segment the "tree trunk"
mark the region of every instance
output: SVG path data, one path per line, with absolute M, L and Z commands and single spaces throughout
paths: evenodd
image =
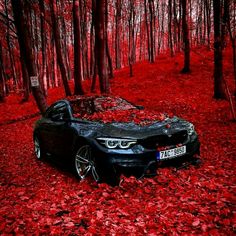
M 14 61 L 14 57 L 11 46 L 10 33 L 10 26 L 8 12 L 8 7 L 7 0 L 4 1 L 5 6 L 6 18 L 7 27 L 6 38 L 7 45 L 10 61 L 10 65 L 11 67 L 13 80 L 15 84 L 16 88 L 17 90 L 18 88 L 18 82 L 16 74 L 15 64 Z
M 92 14 L 91 24 L 90 31 L 90 76 L 93 77 L 94 70 L 95 58 L 95 39 L 94 34 L 95 20 L 95 16 L 96 15 Z M 95 0 L 92 0 L 92 13 L 95 13 L 95 4 L 96 6 Z
M 153 63 L 154 63 L 155 58 L 153 57 L 155 57 L 154 54 L 154 30 L 153 23 L 154 11 L 152 3 L 152 0 L 148 0 L 149 7 L 150 21 L 150 62 Z
M 210 17 L 211 13 L 211 6 L 210 8 L 211 2 L 210 4 L 209 0 L 206 0 L 205 3 L 206 18 L 206 22 L 207 26 L 206 25 L 207 29 L 207 45 L 209 49 L 210 47 L 210 37 L 211 25 L 211 21 Z
M 91 68 L 92 80 L 91 89 L 90 89 L 93 94 L 95 91 L 96 86 L 97 70 L 97 55 L 96 51 L 97 47 L 96 46 L 96 42 L 93 34 L 91 34 L 92 36 L 90 37 L 93 37 L 91 43 L 91 52 L 94 52 L 92 53 L 91 54 Z M 93 33 L 93 28 L 95 28 L 95 24 L 96 18 L 95 20 L 96 4 L 96 0 L 92 0 L 92 24 L 91 29 Z M 92 64 L 92 60 L 93 58 L 93 62 Z M 94 45 L 93 43 L 94 40 Z
M 87 8 L 87 0 L 83 0 L 85 1 L 80 2 L 80 16 L 81 32 L 81 36 L 82 54 L 81 52 L 82 58 L 82 62 L 83 76 L 84 78 L 88 78 L 90 75 L 88 59 L 88 39 L 87 41 L 88 35 L 87 18 L 87 13 L 88 15 Z
M 133 71 L 134 55 L 135 50 L 134 47 L 134 27 L 135 17 L 134 0 L 130 0 L 129 19 L 129 63 L 130 73 L 130 77 L 133 77 Z
M 121 29 L 120 31 L 121 25 L 121 16 L 122 4 L 121 0 L 116 0 L 116 13 L 115 20 L 116 24 L 115 37 L 115 51 L 116 65 L 116 69 L 120 69 L 121 67 L 121 58 L 120 41 L 120 37 Z
M 31 8 L 32 13 L 34 13 L 33 16 L 35 18 L 32 18 L 32 23 L 31 28 L 32 26 L 32 30 L 34 33 L 34 37 L 32 37 L 35 50 L 35 62 L 37 67 L 36 67 L 38 72 L 40 71 L 39 66 L 39 41 L 38 26 L 38 22 L 36 14 L 32 8 Z M 42 82 L 41 84 L 43 85 L 43 81 L 41 76 L 40 79 Z M 43 90 L 43 86 L 42 87 Z
M 58 13 L 57 12 L 57 8 L 56 1 L 54 0 L 50 0 L 50 7 L 52 23 L 52 28 L 54 36 L 55 44 L 56 49 L 57 59 L 61 73 L 61 75 L 63 83 L 66 96 L 71 96 L 71 92 L 68 83 L 67 73 L 65 65 L 66 65 L 63 56 L 62 52 L 60 32 L 58 26 L 57 18 L 56 18 Z
M 34 56 L 32 50 L 32 46 L 27 26 L 26 26 L 23 12 L 24 8 L 23 4 L 22 4 L 21 0 L 11 0 L 14 18 L 14 20 L 17 32 L 18 40 L 20 48 L 21 59 L 24 60 L 28 73 L 29 76 L 37 76 L 37 75 Z M 35 99 L 38 107 L 42 114 L 46 111 L 47 106 L 45 97 L 40 86 L 41 85 L 34 87 L 32 87 L 32 92 Z
M 6 94 L 6 87 L 4 73 L 3 57 L 2 54 L 2 43 L 0 40 L 0 102 L 3 102 L 5 98 Z
M 105 37 L 106 47 L 106 51 L 108 63 L 109 75 L 110 80 L 112 78 L 114 78 L 113 70 L 112 59 L 110 55 L 110 52 L 108 42 L 108 34 L 107 30 L 108 24 L 108 4 L 106 4 L 105 11 L 105 33 L 106 39 Z
M 150 45 L 151 47 L 150 42 L 150 37 L 149 28 L 148 21 L 147 10 L 147 6 L 145 5 L 147 5 L 146 1 L 148 0 L 145 0 L 144 3 L 145 16 L 145 20 L 147 35 L 147 40 L 148 56 L 148 60 L 151 61 L 151 56 Z
M 213 2 L 214 20 L 214 69 L 214 98 L 219 99 L 224 99 L 226 98 L 226 94 L 224 89 L 223 78 L 223 65 L 222 60 L 223 62 L 222 49 L 222 42 L 221 27 L 220 23 L 222 19 L 221 14 L 221 4 L 220 0 L 216 0 Z
M 224 3 L 224 14 L 223 21 L 224 25 L 222 35 L 222 39 L 224 39 L 225 30 L 227 29 L 228 30 L 231 43 L 232 49 L 233 60 L 232 63 L 234 71 L 235 90 L 234 92 L 236 100 L 236 33 L 236 29 L 232 27 L 231 28 L 230 13 L 230 0 L 225 0 Z M 236 22 L 232 22 L 232 26 L 234 23 Z M 236 6 L 236 3 L 234 3 L 235 4 Z
M 71 73 L 69 55 L 69 50 L 67 46 L 67 32 L 64 18 L 62 16 L 60 19 L 61 24 L 60 24 L 58 20 L 59 28 L 60 26 L 61 25 L 62 38 L 62 42 L 61 47 L 62 45 L 62 51 L 65 64 L 65 66 L 67 74 L 67 80 L 70 81 L 71 79 Z
M 187 21 L 187 5 L 186 0 L 181 0 L 182 6 L 182 29 L 183 35 L 184 53 L 184 66 L 181 72 L 184 73 L 189 73 L 190 71 L 190 52 L 189 37 L 189 33 Z
M 110 80 L 112 78 L 114 78 L 113 67 L 112 63 L 112 59 L 110 53 L 108 42 L 108 39 L 106 39 L 106 51 L 108 63 L 109 72 L 109 76 Z
M 44 20 L 45 15 L 45 11 L 44 0 L 39 0 L 40 12 L 40 17 L 41 29 L 40 34 L 41 32 L 41 37 L 42 55 L 42 75 L 43 87 L 44 94 L 47 95 L 47 75 L 47 66 L 46 49 L 46 31 L 45 18 Z
M 97 71 L 97 66 L 96 57 L 95 55 L 94 62 L 93 74 L 92 79 L 91 90 L 90 90 L 93 94 L 95 92 L 96 86 Z M 95 49 L 96 51 L 96 48 Z
M 168 14 L 169 12 L 168 17 L 168 34 L 169 42 L 170 54 L 172 58 L 174 54 L 173 52 L 173 48 L 172 35 L 172 0 L 169 0 L 168 7 L 169 8 L 168 11 L 169 9 Z
M 80 25 L 79 6 L 79 0 L 73 0 L 73 11 L 74 31 L 74 83 L 75 85 L 74 90 L 74 94 L 80 94 L 80 95 L 84 94 L 84 92 L 82 86 L 82 76 L 81 49 L 80 44 L 81 46 L 81 32 Z
M 54 86 L 57 87 L 59 86 L 59 76 L 58 71 L 57 60 L 56 47 L 54 43 L 53 46 L 53 68 L 54 82 Z
M 95 44 L 96 48 L 95 53 L 97 54 L 96 57 L 99 78 L 100 88 L 101 93 L 108 93 L 110 92 L 108 75 L 107 68 L 107 64 L 106 43 L 106 31 L 105 26 L 106 28 L 105 19 L 105 14 L 106 0 L 97 0 L 96 3 L 95 20 Z
M 182 17 L 182 11 L 181 0 L 179 0 L 179 13 L 178 28 L 178 51 L 180 51 L 182 38 L 180 37 L 182 36 L 181 31 L 181 20 L 180 20 Z
M 177 43 L 177 27 L 178 23 L 177 16 L 177 9 L 176 0 L 173 0 L 173 15 L 174 21 L 173 19 L 174 23 L 173 30 L 174 30 L 173 34 L 173 38 L 175 49 L 176 51 Z

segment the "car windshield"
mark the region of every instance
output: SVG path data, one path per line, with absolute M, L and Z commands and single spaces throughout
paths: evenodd
M 89 115 L 93 114 L 97 112 L 113 111 L 117 110 L 121 111 L 133 109 L 137 109 L 136 107 L 127 101 L 121 98 L 117 97 L 107 97 L 103 96 L 105 97 L 79 97 L 75 99 L 70 100 L 70 102 L 73 112 L 74 115 L 80 114 L 82 116 L 87 114 Z
M 136 109 L 136 107 L 135 106 L 131 104 L 127 101 L 121 98 L 117 97 L 99 97 L 94 100 L 94 104 L 97 112 L 100 112 L 110 110 L 125 110 Z
M 73 97 L 69 99 L 73 113 L 74 118 L 77 118 L 85 120 L 94 121 L 104 123 L 110 123 L 117 122 L 128 123 L 132 122 L 138 124 L 142 126 L 146 125 L 150 125 L 154 123 L 159 121 L 163 121 L 166 117 L 163 113 L 151 113 L 153 112 L 138 109 L 136 106 L 121 98 L 117 97 L 109 97 L 103 96 L 97 97 Z

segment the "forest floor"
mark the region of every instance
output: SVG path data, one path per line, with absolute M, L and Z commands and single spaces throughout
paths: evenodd
M 129 78 L 128 68 L 117 71 L 112 82 L 112 93 L 120 96 L 154 111 L 162 111 L 180 116 L 192 122 L 195 126 L 200 138 L 202 164 L 198 167 L 191 166 L 181 169 L 169 167 L 158 169 L 156 177 L 137 180 L 133 177 L 123 177 L 120 186 L 112 187 L 105 184 L 97 184 L 91 179 L 79 182 L 71 173 L 46 161 L 40 162 L 34 157 L 32 138 L 33 125 L 37 117 L 12 123 L 8 122 L 37 112 L 36 106 L 32 98 L 28 103 L 19 104 L 20 96 L 12 95 L 7 98 L 5 103 L 0 105 L 0 234 L 70 234 L 91 235 L 95 234 L 140 235 L 146 234 L 151 235 L 163 234 L 174 235 L 182 234 L 209 235 L 232 235 L 236 234 L 235 201 L 236 173 L 235 168 L 236 146 L 236 123 L 232 122 L 228 101 L 215 100 L 212 98 L 213 92 L 213 73 L 212 52 L 196 50 L 192 55 L 192 72 L 188 75 L 179 74 L 183 59 L 182 54 L 172 58 L 164 56 L 159 56 L 155 64 L 145 62 L 134 65 L 134 78 Z M 229 55 L 225 60 L 225 76 L 232 91 L 233 87 L 231 59 Z M 48 98 L 49 103 L 64 96 L 63 89 L 50 89 Z M 87 81 L 84 86 L 89 86 Z

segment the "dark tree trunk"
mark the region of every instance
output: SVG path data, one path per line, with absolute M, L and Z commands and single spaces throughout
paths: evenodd
M 108 42 L 107 38 L 106 40 L 106 51 L 108 63 L 109 73 L 109 78 L 114 78 L 113 67 L 112 63 L 112 59 L 110 53 Z
M 95 61 L 94 56 L 94 40 L 95 42 L 94 37 L 94 24 L 92 21 L 90 31 L 90 79 L 93 75 L 94 61 Z
M 2 43 L 0 40 L 0 102 L 3 102 L 6 95 L 6 87 L 4 73 L 3 57 L 2 52 Z
M 94 63 L 93 74 L 91 88 L 91 92 L 94 93 L 95 91 L 96 85 L 97 71 L 97 65 L 96 58 L 95 56 Z
M 150 46 L 151 48 L 150 41 L 150 37 L 149 28 L 148 21 L 147 10 L 147 6 L 145 5 L 147 5 L 146 1 L 148 0 L 145 0 L 144 3 L 145 16 L 145 20 L 147 35 L 147 42 L 148 54 L 148 58 L 150 62 L 151 60 L 151 55 Z
M 182 17 L 182 9 L 181 0 L 179 0 L 179 13 L 178 28 L 178 51 L 180 51 L 182 38 L 180 37 L 182 37 L 181 30 L 181 20 L 180 20 Z
M 21 1 L 22 0 L 11 0 L 14 17 L 14 20 L 17 32 L 18 40 L 20 48 L 21 59 L 24 60 L 28 73 L 29 76 L 37 76 L 37 75 L 34 56 L 32 50 L 32 44 L 31 42 L 29 33 L 28 28 L 25 23 L 24 15 L 23 13 L 24 7 Z M 42 114 L 46 111 L 47 106 L 45 97 L 40 86 L 40 85 L 36 87 L 32 87 L 32 92 L 35 99 L 38 107 Z
M 74 90 L 74 94 L 80 94 L 80 95 L 84 94 L 84 92 L 82 86 L 82 72 L 81 53 L 81 46 L 80 48 L 81 42 L 81 32 L 80 25 L 79 6 L 79 0 L 73 0 L 73 12 L 74 32 L 74 83 L 75 85 Z
M 68 81 L 71 80 L 71 73 L 69 55 L 69 51 L 67 45 L 67 32 L 64 18 L 62 17 L 60 21 L 61 23 L 61 28 L 62 34 L 60 35 L 64 35 L 62 37 L 62 50 L 64 58 Z M 59 26 L 60 24 L 58 20 Z
M 150 62 L 153 63 L 154 63 L 155 58 L 154 53 L 154 25 L 153 27 L 154 21 L 153 23 L 154 14 L 153 3 L 152 5 L 153 0 L 148 0 L 149 7 L 150 21 Z
M 235 91 L 234 90 L 235 95 L 235 100 L 236 98 L 236 33 L 236 29 L 232 27 L 231 28 L 230 13 L 230 0 L 225 0 L 224 3 L 224 14 L 223 21 L 225 30 L 227 29 L 229 33 L 232 49 L 233 60 L 232 63 L 234 71 Z M 236 3 L 234 3 L 234 7 L 236 4 Z M 234 24 L 234 22 L 231 23 Z M 222 38 L 224 38 L 223 36 Z
M 45 11 L 44 0 L 39 0 L 40 11 L 40 15 L 41 31 L 40 30 L 41 37 L 42 55 L 42 77 L 41 79 L 43 83 L 43 88 L 45 96 L 47 93 L 47 64 L 46 49 L 47 45 L 46 44 L 46 31 L 45 18 L 44 20 L 45 15 Z
M 32 8 L 32 13 L 35 13 L 33 14 L 32 23 L 32 31 L 34 32 L 33 43 L 35 46 L 34 45 L 35 51 L 35 57 L 37 69 L 38 73 L 40 71 L 39 68 L 39 52 L 38 54 L 39 50 L 39 41 L 38 26 L 38 22 L 36 14 Z M 40 79 L 42 79 L 41 77 Z M 43 85 L 43 82 L 42 83 Z
M 82 62 L 83 74 L 84 78 L 88 78 L 90 75 L 89 71 L 88 54 L 88 40 L 87 42 L 88 35 L 87 18 L 87 0 L 83 0 L 85 1 L 80 2 L 80 14 L 81 34 L 82 52 Z
M 225 99 L 226 97 L 223 80 L 223 66 L 222 59 L 223 61 L 222 50 L 222 42 L 221 27 L 220 23 L 222 18 L 221 15 L 221 1 L 219 0 L 214 0 L 213 4 L 214 18 L 214 67 L 214 98 L 219 99 Z
M 140 19 L 139 29 L 139 33 L 140 37 L 139 38 L 139 61 L 143 60 L 142 59 L 142 54 L 143 40 L 142 26 L 142 22 Z
M 168 11 L 169 15 L 168 13 L 168 34 L 170 53 L 171 57 L 173 57 L 174 53 L 173 54 L 173 49 L 172 34 L 172 0 L 169 0 L 168 7 L 169 8 Z
M 182 8 L 182 29 L 183 35 L 184 53 L 184 66 L 181 72 L 184 73 L 189 73 L 190 71 L 190 52 L 189 37 L 189 33 L 187 21 L 187 5 L 186 0 L 181 0 Z
M 95 46 L 91 47 L 91 51 L 94 53 L 92 54 L 93 58 L 93 65 L 91 62 L 92 77 L 91 92 L 94 93 L 95 91 L 96 86 L 97 70 L 97 51 L 96 53 L 97 48 L 96 46 L 96 42 L 93 38 L 92 40 L 94 41 L 94 45 Z M 95 28 L 95 22 L 96 18 L 95 20 L 96 4 L 96 0 L 92 0 L 92 24 L 91 28 Z M 91 58 L 92 61 L 92 57 Z
M 178 23 L 177 16 L 177 9 L 176 0 L 173 0 L 173 15 L 174 21 L 173 19 L 174 23 L 174 25 L 173 29 L 174 27 L 173 31 L 174 29 L 173 35 L 173 39 L 175 47 L 176 50 L 177 42 L 177 27 Z
M 90 76 L 93 77 L 94 70 L 95 58 L 95 39 L 94 34 L 95 20 L 95 16 L 96 15 L 92 14 L 91 24 L 90 33 Z M 92 0 L 92 11 L 94 14 L 95 10 L 95 0 Z
M 21 61 L 22 75 L 23 79 L 24 95 L 22 102 L 27 102 L 29 100 L 30 90 L 30 80 L 26 65 L 24 59 L 19 60 Z
M 161 47 L 164 47 L 164 22 L 165 8 L 165 4 L 163 3 L 162 2 L 160 6 L 161 8 L 161 13 L 159 15 L 160 26 L 161 25 L 159 28 L 158 47 L 158 54 L 160 53 Z
M 207 44 L 209 49 L 210 47 L 210 37 L 211 25 L 211 21 L 210 17 L 211 13 L 211 2 L 208 1 L 210 0 L 206 0 L 205 3 L 206 18 L 207 36 Z
M 108 63 L 109 73 L 109 78 L 114 78 L 113 70 L 112 59 L 110 53 L 108 42 L 108 34 L 107 30 L 108 24 L 108 5 L 106 2 L 105 15 L 105 32 L 106 30 L 105 34 L 106 38 L 105 37 L 106 47 L 106 51 Z M 106 1 L 107 3 L 107 0 Z
M 233 59 L 234 76 L 235 86 L 235 92 L 234 90 L 235 99 L 236 101 L 236 38 L 234 37 L 235 38 L 231 38 L 232 47 Z
M 7 45 L 10 61 L 10 65 L 11 67 L 13 80 L 17 90 L 18 87 L 18 82 L 16 74 L 15 64 L 14 61 L 14 57 L 11 46 L 10 33 L 10 25 L 8 13 L 8 7 L 7 0 L 4 1 L 5 6 L 6 18 L 7 28 L 6 37 Z
M 105 19 L 105 14 L 106 0 L 98 0 L 96 1 L 95 22 L 95 43 L 96 49 L 95 53 L 97 54 L 96 57 L 99 78 L 100 88 L 101 93 L 108 93 L 110 92 L 108 75 L 107 70 L 107 64 L 106 43 L 106 31 L 105 26 L 106 28 Z
M 52 28 L 54 36 L 55 43 L 56 49 L 57 59 L 61 73 L 61 75 L 63 83 L 66 96 L 71 96 L 71 93 L 70 88 L 68 84 L 68 81 L 65 61 L 63 57 L 61 43 L 60 31 L 59 31 L 57 19 L 57 8 L 56 1 L 54 0 L 50 0 L 50 7 L 52 22 Z
M 134 44 L 134 29 L 135 15 L 134 0 L 130 0 L 129 19 L 129 61 L 130 73 L 130 77 L 133 77 L 133 71 L 134 55 L 135 51 Z
M 121 67 L 121 55 L 120 44 L 121 22 L 121 16 L 122 4 L 121 0 L 116 0 L 116 15 L 115 20 L 116 24 L 115 37 L 115 51 L 116 65 L 116 69 L 122 68 Z

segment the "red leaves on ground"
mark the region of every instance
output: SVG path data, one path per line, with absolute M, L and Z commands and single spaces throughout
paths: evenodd
M 0 234 L 22 234 L 27 235 L 38 234 L 75 235 L 111 234 L 126 235 L 155 235 L 159 234 L 176 235 L 180 234 L 209 235 L 234 235 L 236 226 L 234 209 L 235 195 L 235 188 L 236 124 L 230 121 L 229 106 L 227 101 L 216 101 L 212 100 L 213 83 L 210 69 L 211 65 L 205 57 L 192 57 L 192 73 L 188 75 L 179 75 L 181 57 L 169 59 L 162 57 L 158 58 L 158 63 L 151 65 L 147 63 L 134 65 L 135 78 L 127 78 L 128 68 L 117 72 L 112 88 L 114 93 L 156 112 L 168 112 L 190 120 L 194 123 L 200 136 L 202 165 L 198 168 L 192 166 L 184 169 L 166 168 L 159 169 L 156 177 L 138 180 L 133 177 L 123 177 L 119 187 L 111 187 L 106 184 L 97 184 L 91 179 L 79 182 L 73 175 L 59 166 L 49 162 L 38 162 L 33 154 L 32 131 L 34 122 L 36 118 L 0 127 Z M 35 111 L 32 101 L 22 105 L 16 104 L 14 99 L 9 97 L 6 104 L 0 106 L 1 121 L 30 114 Z M 51 101 L 63 96 L 60 89 L 49 92 L 49 97 Z M 227 74 L 232 76 L 232 68 L 225 67 Z

